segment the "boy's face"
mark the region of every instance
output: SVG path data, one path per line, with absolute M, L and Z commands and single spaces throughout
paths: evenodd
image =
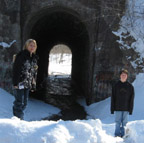
M 128 75 L 126 73 L 122 72 L 120 76 L 120 78 L 122 82 L 126 82 L 127 81 Z

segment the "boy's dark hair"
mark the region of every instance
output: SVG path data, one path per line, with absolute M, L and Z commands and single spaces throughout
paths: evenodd
M 126 73 L 128 76 L 128 70 L 126 69 L 122 69 L 120 72 L 120 76 L 122 73 Z

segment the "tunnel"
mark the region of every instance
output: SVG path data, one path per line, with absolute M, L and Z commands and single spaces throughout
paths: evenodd
M 78 13 L 75 12 L 68 9 L 60 8 L 54 8 L 52 9 L 48 9 L 35 16 L 37 20 L 35 21 L 29 22 L 29 25 L 32 25 L 27 27 L 27 31 L 29 31 L 29 33 L 28 37 L 36 40 L 38 45 L 37 54 L 39 57 L 39 61 L 38 65 L 39 65 L 38 71 L 37 82 L 37 89 L 40 90 L 41 88 L 45 88 L 45 81 L 49 75 L 48 76 L 49 59 L 49 55 L 51 50 L 54 45 L 60 44 L 64 44 L 68 46 L 72 52 L 72 63 L 71 80 L 72 96 L 88 96 L 88 92 L 89 84 L 88 80 L 89 70 L 89 45 L 90 47 L 89 39 L 89 35 L 84 21 L 82 21 Z

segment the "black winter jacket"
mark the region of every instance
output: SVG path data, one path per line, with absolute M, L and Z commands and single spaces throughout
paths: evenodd
M 128 82 L 127 81 L 123 83 L 124 82 L 119 81 L 113 86 L 112 90 L 111 105 L 111 112 L 113 115 L 114 111 L 128 111 L 130 115 L 131 113 L 132 115 L 133 110 L 134 98 L 134 87 Z
M 22 50 L 22 51 L 18 53 L 14 62 L 13 69 L 13 85 L 16 86 L 22 85 L 24 88 L 35 89 L 36 87 L 36 81 L 38 65 L 37 64 L 37 59 L 38 59 L 37 55 L 33 54 L 32 55 L 31 57 L 30 54 L 28 50 Z

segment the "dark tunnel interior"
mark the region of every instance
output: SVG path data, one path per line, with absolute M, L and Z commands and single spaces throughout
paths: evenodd
M 37 81 L 37 85 L 38 89 L 43 88 L 45 84 L 45 80 L 48 76 L 49 55 L 51 48 L 57 44 L 64 44 L 71 48 L 72 54 L 72 69 L 71 76 L 72 88 L 74 89 L 74 93 L 78 92 L 82 95 L 85 96 L 86 92 L 86 87 L 88 88 L 87 76 L 88 72 L 89 44 L 89 38 L 88 33 L 86 27 L 82 21 L 76 16 L 66 11 L 60 10 L 61 11 L 48 12 L 44 14 L 39 19 L 34 25 L 31 30 L 30 37 L 33 38 L 37 41 L 38 46 L 37 53 L 39 57 L 39 67 Z

